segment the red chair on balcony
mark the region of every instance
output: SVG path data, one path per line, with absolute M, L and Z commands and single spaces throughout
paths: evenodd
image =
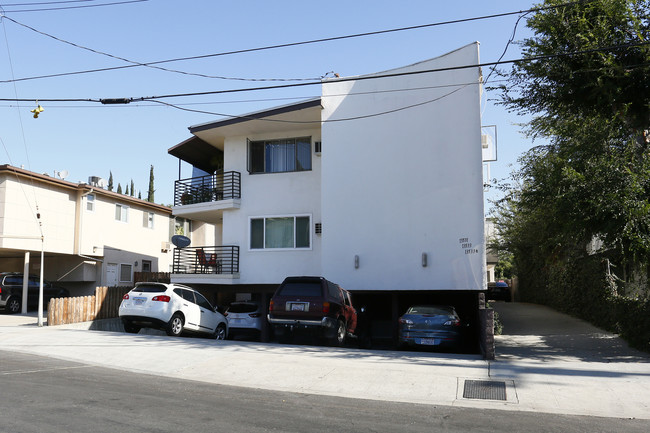
M 221 273 L 221 261 L 217 259 L 217 254 L 210 254 L 209 259 L 206 256 L 205 251 L 201 248 L 196 250 L 197 261 L 202 273 L 205 273 L 205 269 L 214 268 L 214 273 Z

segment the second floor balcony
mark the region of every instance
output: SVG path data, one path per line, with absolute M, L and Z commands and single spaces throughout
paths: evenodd
M 220 171 L 215 174 L 179 180 L 175 181 L 174 196 L 174 206 L 178 206 L 202 203 L 214 202 L 241 198 L 241 173 L 234 171 Z
M 241 173 L 234 171 L 224 172 L 220 171 L 215 174 L 179 180 L 175 181 L 173 214 L 180 217 L 217 224 L 221 219 L 223 210 L 240 208 L 241 190 Z

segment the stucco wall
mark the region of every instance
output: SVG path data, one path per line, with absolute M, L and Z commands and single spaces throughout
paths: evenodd
M 223 245 L 240 245 L 240 277 L 236 284 L 252 284 L 275 283 L 281 281 L 288 275 L 317 275 L 321 273 L 321 238 L 314 234 L 314 223 L 321 221 L 320 201 L 321 167 L 321 159 L 313 154 L 314 141 L 320 141 L 320 129 L 297 129 L 290 132 L 233 137 L 226 139 L 224 147 L 224 162 L 225 170 L 236 170 L 242 174 L 241 181 L 242 196 L 240 209 L 228 210 L 223 213 Z M 249 174 L 247 168 L 247 139 L 255 140 L 302 137 L 311 136 L 312 142 L 312 170 L 301 172 L 257 174 Z M 311 248 L 307 250 L 250 250 L 250 218 L 266 216 L 289 216 L 298 214 L 311 216 Z
M 476 290 L 484 288 L 486 278 L 483 223 L 483 201 L 479 72 L 477 67 L 452 71 L 343 82 L 332 80 L 323 84 L 322 172 L 323 246 L 322 258 L 324 275 L 352 290 Z M 441 57 L 387 72 L 394 73 L 426 70 L 478 63 L 478 44 L 472 44 Z M 422 254 L 427 254 L 427 267 L 422 266 Z M 360 265 L 355 269 L 355 255 Z

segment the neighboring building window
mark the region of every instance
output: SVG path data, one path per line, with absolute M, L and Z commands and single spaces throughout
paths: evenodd
M 152 266 L 152 262 L 148 260 L 142 260 L 142 272 L 151 272 Z
M 121 204 L 116 204 L 115 213 L 115 218 L 117 221 L 128 222 L 128 211 L 129 207 Z
M 132 280 L 132 265 L 128 264 L 120 264 L 119 281 L 122 282 L 131 282 Z
M 311 170 L 311 137 L 303 137 L 299 138 L 295 138 L 275 140 L 251 141 L 248 142 L 248 169 L 250 173 L 278 173 L 283 172 L 306 171 Z
M 154 213 L 152 212 L 144 212 L 143 226 L 146 228 L 153 229 L 154 227 Z
M 287 249 L 310 248 L 311 244 L 310 232 L 310 216 L 289 216 L 287 217 L 273 217 L 251 218 L 250 231 L 250 249 Z
M 86 205 L 87 211 L 94 212 L 95 208 L 95 195 L 93 194 L 88 194 L 86 197 Z

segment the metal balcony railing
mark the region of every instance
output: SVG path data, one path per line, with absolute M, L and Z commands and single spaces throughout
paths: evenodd
M 217 201 L 229 199 L 241 198 L 241 173 L 234 171 L 224 172 L 220 171 L 215 174 L 179 180 L 175 181 L 174 194 L 174 206 Z
M 200 247 L 195 247 L 175 248 L 173 253 L 173 263 L 172 274 L 234 274 L 239 272 L 239 246 L 204 246 Z

